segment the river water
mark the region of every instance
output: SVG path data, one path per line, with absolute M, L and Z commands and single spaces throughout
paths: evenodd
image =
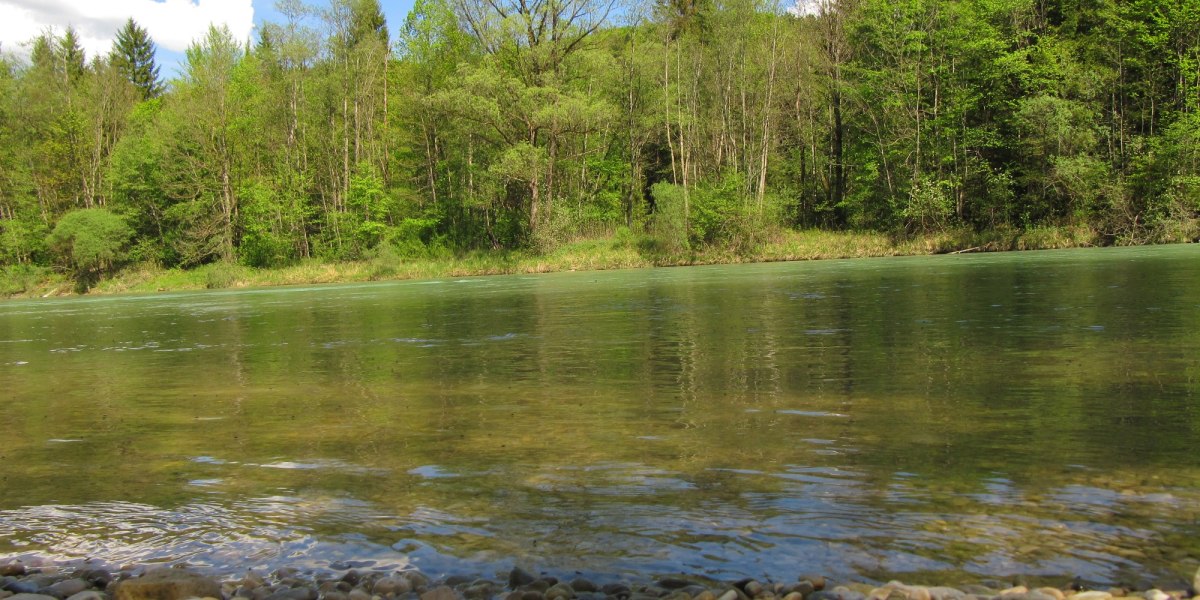
M 965 583 L 1021 573 L 1054 581 L 1075 576 L 1099 583 L 1189 581 L 1200 553 L 1200 245 L 1176 246 L 639 270 L 1 303 L 0 311 L 0 556 L 96 557 L 117 563 L 183 561 L 230 572 L 254 565 L 418 567 L 432 574 L 495 573 L 512 566 L 613 578 L 684 572 L 720 577 L 790 578 L 809 571 L 847 580 Z

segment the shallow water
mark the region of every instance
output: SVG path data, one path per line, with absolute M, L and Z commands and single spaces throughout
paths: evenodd
M 515 565 L 617 578 L 686 571 L 721 578 L 818 572 L 841 579 L 965 582 L 1022 573 L 1052 580 L 1078 575 L 1097 583 L 1189 581 L 1200 556 L 1200 246 L 1176 246 L 666 269 L 3 303 L 0 313 L 0 554 L 193 563 L 232 572 L 253 564 L 323 567 L 348 559 L 383 568 L 414 565 L 434 574 L 491 573 Z

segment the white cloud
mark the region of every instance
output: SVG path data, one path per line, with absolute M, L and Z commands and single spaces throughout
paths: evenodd
M 814 16 L 818 16 L 823 13 L 830 11 L 835 0 L 795 0 L 794 4 L 788 8 L 788 12 L 797 17 Z
M 0 47 L 5 51 L 22 51 L 22 45 L 49 27 L 60 33 L 68 26 L 73 26 L 89 59 L 108 52 L 119 28 L 131 17 L 147 30 L 156 44 L 162 49 L 181 52 L 193 41 L 205 35 L 210 24 L 227 25 L 237 40 L 249 39 L 253 25 L 254 11 L 251 0 L 0 0 Z

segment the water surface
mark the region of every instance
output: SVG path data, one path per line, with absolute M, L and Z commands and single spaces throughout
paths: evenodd
M 0 322 L 0 553 L 131 561 L 178 561 L 236 572 L 248 562 L 323 567 L 345 559 L 385 568 L 414 565 L 432 573 L 490 573 L 514 565 L 615 577 L 687 571 L 724 579 L 818 572 L 841 579 L 964 582 L 1021 573 L 1054 579 L 1078 575 L 1098 583 L 1175 581 L 1195 570 L 1200 550 L 1200 246 L 1178 246 L 645 270 L 2 303 Z

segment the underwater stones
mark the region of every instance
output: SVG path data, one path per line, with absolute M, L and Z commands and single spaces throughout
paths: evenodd
M 215 580 L 184 569 L 157 569 L 149 572 L 140 577 L 125 580 L 115 584 L 114 596 L 115 600 L 184 600 L 188 598 L 222 598 L 221 587 Z
M 826 583 L 824 576 L 818 575 L 808 575 L 801 575 L 798 579 L 801 583 L 806 581 L 810 583 L 815 591 L 821 591 L 825 589 Z
M 581 577 L 572 580 L 569 584 L 574 591 L 578 593 L 594 593 L 600 591 L 596 584 L 589 580 Z
M 513 589 L 533 583 L 537 578 L 533 575 L 519 567 L 513 567 L 508 576 L 508 586 Z
M 621 583 L 609 583 L 611 584 L 606 584 L 601 587 L 601 592 L 610 597 L 627 598 L 631 596 L 632 592 L 628 585 Z
M 48 586 L 42 590 L 42 593 L 53 596 L 61 600 L 89 589 L 92 586 L 86 581 L 79 578 L 73 578 L 66 580 L 57 582 Z
M 458 600 L 458 595 L 451 587 L 443 585 L 432 589 L 420 595 L 420 600 Z
M 393 576 L 388 576 L 376 580 L 372 588 L 373 593 L 380 596 L 397 595 L 405 594 L 413 590 L 413 584 L 406 578 Z
M 85 590 L 69 596 L 66 600 L 107 600 L 106 594 L 95 590 Z
M 10 562 L 12 563 L 0 564 L 0 577 L 21 576 L 26 574 L 27 570 L 26 566 L 20 562 Z
M 575 592 L 573 588 L 566 584 L 560 583 L 556 583 L 547 589 L 543 595 L 546 600 L 572 600 L 575 596 Z
M 1069 597 L 1073 600 L 1109 600 L 1113 597 L 1111 593 L 1102 591 L 1087 591 L 1076 593 Z M 1154 600 L 1164 600 L 1166 599 L 1155 599 Z M 1153 599 L 1147 598 L 1147 600 L 1151 600 Z
M 57 600 L 52 596 L 40 594 L 26 593 L 19 593 L 9 597 L 9 600 Z

